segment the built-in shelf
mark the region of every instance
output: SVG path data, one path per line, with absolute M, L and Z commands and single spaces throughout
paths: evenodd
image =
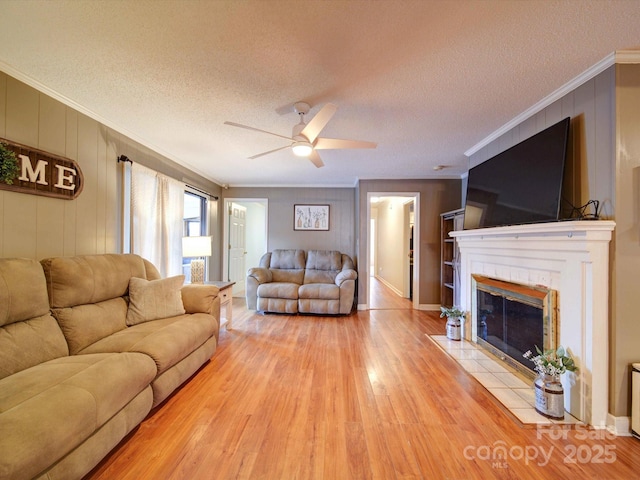
M 464 209 L 459 209 L 441 214 L 441 305 L 449 307 L 457 304 L 459 296 L 457 286 L 459 282 L 458 269 L 458 249 L 456 240 L 449 235 L 450 232 L 462 229 Z

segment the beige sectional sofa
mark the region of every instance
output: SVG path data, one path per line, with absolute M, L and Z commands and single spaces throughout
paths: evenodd
M 249 268 L 246 280 L 246 300 L 247 308 L 263 312 L 329 314 L 349 314 L 353 307 L 357 274 L 352 260 L 348 255 L 335 251 L 320 250 L 280 249 L 262 255 L 259 267 Z
M 51 258 L 39 262 L 28 259 L 0 259 L 0 479 L 80 479 L 87 473 L 158 405 L 212 356 L 217 346 L 220 304 L 217 287 L 206 285 L 183 285 L 181 276 L 162 280 L 155 266 L 136 255 L 105 254 L 101 255 Z

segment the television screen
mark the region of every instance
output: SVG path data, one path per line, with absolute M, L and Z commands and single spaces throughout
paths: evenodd
M 559 219 L 563 178 L 569 132 L 570 118 L 566 118 L 469 170 L 464 219 L 464 229 L 554 221 Z

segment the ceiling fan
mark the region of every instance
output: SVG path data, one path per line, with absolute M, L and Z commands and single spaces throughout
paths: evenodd
M 325 165 L 316 150 L 332 149 L 376 148 L 377 144 L 373 142 L 340 139 L 322 138 L 318 136 L 337 111 L 337 107 L 332 104 L 327 104 L 306 124 L 303 117 L 310 111 L 310 105 L 304 102 L 296 102 L 293 109 L 300 116 L 300 123 L 294 126 L 291 137 L 286 136 L 245 125 L 227 121 L 223 122 L 228 125 L 273 135 L 288 140 L 289 144 L 279 148 L 251 156 L 249 159 L 253 159 L 291 147 L 294 154 L 301 157 L 307 157 L 318 168 Z

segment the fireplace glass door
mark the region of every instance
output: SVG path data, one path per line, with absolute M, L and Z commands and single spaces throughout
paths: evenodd
M 533 374 L 533 364 L 522 356 L 528 350 L 534 351 L 536 345 L 541 349 L 555 348 L 555 292 L 544 288 L 528 286 L 474 275 L 475 305 L 475 317 L 477 324 L 477 340 L 479 344 L 505 360 L 511 365 L 525 373 Z

